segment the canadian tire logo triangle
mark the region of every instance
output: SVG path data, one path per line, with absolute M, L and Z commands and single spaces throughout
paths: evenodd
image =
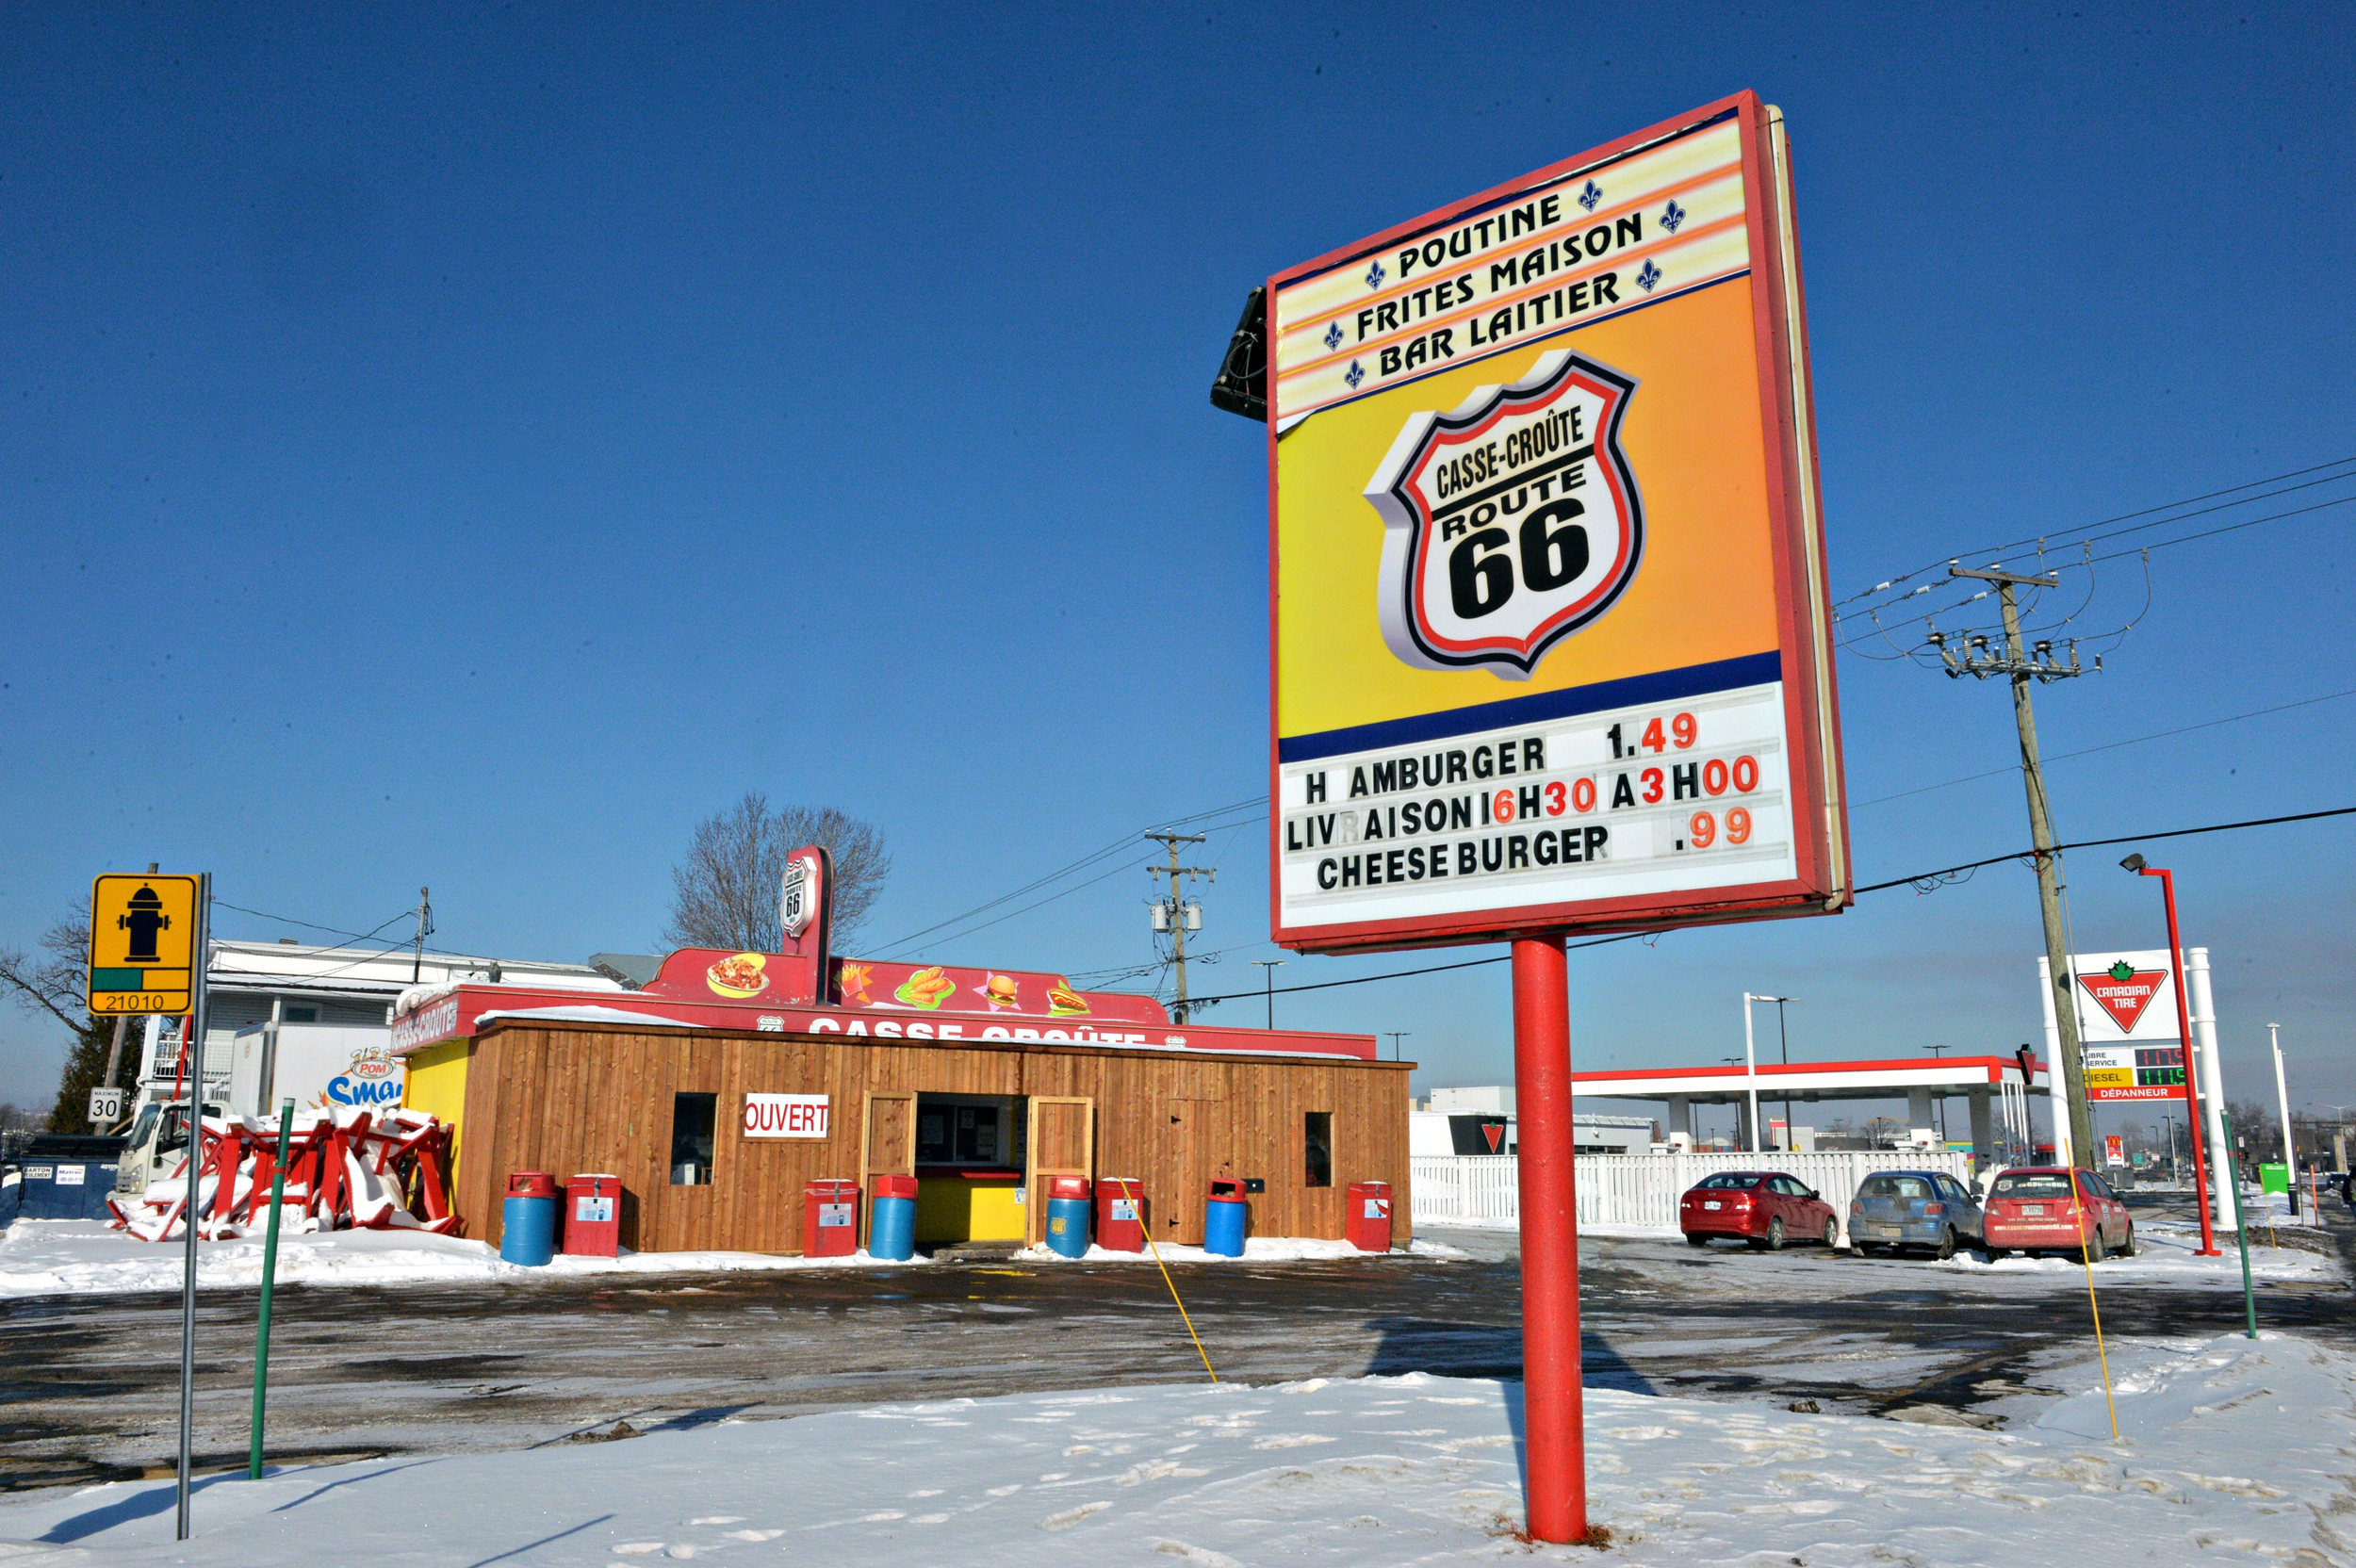
M 2168 979 L 2168 970 L 2136 971 L 2122 961 L 2097 974 L 2078 976 L 2079 984 L 2117 1024 L 2122 1034 L 2132 1034 L 2140 1017 Z
M 1488 1122 L 1481 1124 L 1481 1130 L 1493 1154 L 1498 1152 L 1504 1127 L 1502 1122 Z

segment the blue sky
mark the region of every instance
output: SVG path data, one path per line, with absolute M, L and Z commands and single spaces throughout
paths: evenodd
M 25 944 L 105 868 L 212 869 L 226 900 L 328 926 L 367 931 L 434 887 L 439 947 L 554 959 L 652 945 L 690 825 L 747 789 L 849 808 L 885 829 L 898 859 L 870 950 L 1008 891 L 1146 825 L 1247 800 L 1266 788 L 1264 447 L 1204 394 L 1243 293 L 1268 272 L 1730 90 L 1757 89 L 1792 124 L 1835 593 L 1937 560 L 2354 455 L 2346 9 L 1660 7 L 760 8 L 537 7 L 328 16 L 315 8 L 18 12 L 0 40 L 0 491 L 11 569 L 0 576 L 0 943 Z M 1929 1043 L 2001 1050 L 2036 1034 L 2034 883 L 2002 866 L 1929 896 L 1883 892 L 1841 918 L 1675 934 L 1575 959 L 1572 1037 L 1580 1066 L 1711 1059 L 1740 1049 L 1742 990 L 1789 991 L 1794 1055 L 1916 1055 Z M 2075 630 L 2110 631 L 2105 673 L 2037 694 L 2048 753 L 2064 753 L 2356 688 L 2345 629 L 2351 509 L 2335 507 L 2155 552 L 2103 564 Z M 2356 830 L 2343 822 L 2175 841 L 2187 940 L 2215 949 L 2231 1091 L 2270 1098 L 2263 1024 L 2282 1022 L 2298 1101 L 2356 1101 L 2348 984 Z M 1860 881 L 2003 853 L 2027 837 L 2017 776 L 1882 799 L 2004 765 L 2012 740 L 2003 691 L 1861 656 L 1841 669 Z M 2059 826 L 2073 840 L 2355 804 L 2345 762 L 2356 700 L 2336 700 L 2053 763 Z M 1502 967 L 1278 998 L 1280 1022 L 1407 1035 L 1424 1084 L 1496 1082 L 1511 1061 Z M 1151 960 L 1140 869 L 926 952 L 937 958 L 1088 972 Z M 1268 925 L 1260 827 L 1215 834 L 1199 993 L 1256 989 Z M 2157 896 L 2113 865 L 2126 845 L 2070 861 L 2080 948 L 2158 945 Z M 0 1098 L 47 1100 L 57 1032 L 0 1019 Z M 1412 967 L 1415 960 L 1292 958 L 1285 985 Z M 224 935 L 303 935 L 282 923 L 225 915 Z M 2340 483 L 2211 522 L 2345 496 Z

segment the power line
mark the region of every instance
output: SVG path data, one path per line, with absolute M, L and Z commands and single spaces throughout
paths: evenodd
M 390 924 L 411 918 L 416 911 L 405 909 L 383 923 L 369 933 L 358 934 L 232 904 L 216 896 L 212 901 L 215 906 L 286 924 L 333 935 L 353 941 L 380 940 L 378 934 Z
M 2356 689 L 2351 689 L 2146 735 L 2134 737 L 2045 758 L 2048 762 L 2090 755 L 2331 701 L 2356 695 Z M 1991 777 L 2007 776 L 2018 771 L 2017 767 L 2008 766 L 1851 804 L 1853 809 L 1953 787 Z

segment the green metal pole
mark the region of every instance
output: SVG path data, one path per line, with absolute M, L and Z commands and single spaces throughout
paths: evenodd
M 263 1473 L 265 1401 L 275 1259 L 291 1122 L 296 1103 L 290 1099 L 282 1101 L 275 1166 L 273 1173 L 261 1285 L 251 1432 L 249 1479 L 261 1479 Z
M 2219 1112 L 2225 1139 L 2225 1161 L 2229 1188 L 2233 1196 L 2233 1211 L 2243 1273 L 2248 1336 L 2255 1341 L 2258 1337 L 2247 1226 L 2243 1217 L 2239 1171 L 2230 1113 Z

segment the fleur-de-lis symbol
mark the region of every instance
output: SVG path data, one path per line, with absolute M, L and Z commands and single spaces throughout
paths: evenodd
M 1591 214 L 1603 198 L 1604 194 L 1602 188 L 1591 178 L 1585 185 L 1578 198 L 1580 204 Z
M 1370 266 L 1365 276 L 1365 281 L 1370 289 L 1379 288 L 1387 275 L 1380 261 L 1376 260 Z
M 1655 288 L 1661 279 L 1663 273 L 1649 258 L 1636 279 L 1640 286 L 1649 293 Z
M 1344 378 L 1354 392 L 1366 378 L 1366 373 L 1358 361 L 1353 359 Z
M 1661 220 L 1661 227 L 1673 235 L 1686 220 L 1687 213 L 1672 199 L 1664 210 Z
M 1330 324 L 1323 340 L 1329 351 L 1336 350 L 1343 340 L 1343 335 L 1337 323 Z

